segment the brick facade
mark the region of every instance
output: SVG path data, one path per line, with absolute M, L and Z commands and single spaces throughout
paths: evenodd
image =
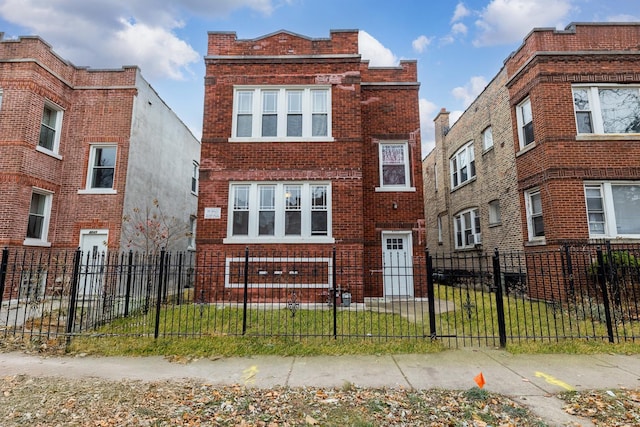
M 496 187 L 490 191 L 520 198 L 512 217 L 520 223 L 500 231 L 492 238 L 510 242 L 507 247 L 528 251 L 555 250 L 564 243 L 612 239 L 620 242 L 640 240 L 640 216 L 632 212 L 637 209 L 640 186 L 640 75 L 639 57 L 640 23 L 581 23 L 569 25 L 565 30 L 534 29 L 519 48 L 505 60 L 504 67 L 446 135 L 440 137 L 441 129 L 449 123 L 444 112 L 436 120 L 436 149 L 424 160 L 425 180 L 431 179 L 428 172 L 439 163 L 446 169 L 453 151 L 466 141 L 477 138 L 476 129 L 484 120 L 477 117 L 482 104 L 493 104 L 492 111 L 510 114 L 500 120 L 510 130 L 497 139 L 494 132 L 495 149 L 505 146 L 504 166 L 511 162 L 512 172 L 499 166 L 485 168 L 486 154 L 476 156 L 477 180 L 465 186 L 478 191 L 467 191 L 466 197 L 457 195 L 463 188 L 453 191 L 445 187 L 443 195 L 434 195 L 432 182 L 425 182 L 429 247 L 434 246 L 434 214 L 453 215 L 460 198 L 470 204 L 481 203 L 486 199 L 479 183 L 481 179 Z M 533 127 L 531 140 L 525 140 L 521 105 L 526 100 L 530 102 Z M 547 277 L 547 289 L 530 289 L 530 296 L 555 295 L 554 283 L 562 283 L 562 278 Z M 530 195 L 538 191 L 542 218 L 534 228 L 532 212 Z M 490 250 L 483 215 L 481 210 L 483 246 Z M 532 266 L 527 275 L 533 277 L 542 273 Z M 586 204 L 587 185 L 590 190 L 592 206 Z M 611 197 L 614 187 L 619 189 L 618 200 Z M 439 206 L 451 207 L 451 212 Z
M 354 268 L 363 269 L 362 257 L 376 259 L 379 267 L 382 259 L 381 238 L 383 231 L 406 232 L 414 254 L 420 254 L 424 243 L 418 226 L 423 215 L 420 149 L 417 70 L 415 61 L 402 61 L 398 67 L 372 68 L 359 57 L 357 31 L 332 31 L 330 39 L 313 39 L 283 31 L 252 40 L 238 40 L 234 33 L 209 33 L 206 67 L 202 157 L 198 217 L 203 218 L 205 208 L 219 209 L 220 217 L 201 220 L 198 225 L 198 250 L 222 251 L 242 250 L 249 245 L 252 251 L 264 251 L 294 254 L 335 249 L 357 255 L 361 261 Z M 230 233 L 230 183 L 329 183 L 331 191 L 329 235 L 319 239 L 238 238 Z M 234 89 L 247 88 L 330 88 L 330 123 L 329 138 L 315 140 L 281 138 L 240 140 L 233 139 Z M 376 191 L 380 186 L 379 141 L 400 141 L 408 147 L 410 184 L 406 191 Z M 369 280 L 380 268 L 371 268 L 347 285 L 358 300 L 365 296 L 383 296 L 382 280 Z M 225 284 L 215 284 L 223 294 Z
M 123 216 L 134 203 L 143 204 L 144 199 L 133 200 L 137 194 L 147 194 L 150 202 L 155 196 L 163 203 L 180 201 L 180 211 L 189 205 L 186 220 L 188 226 L 189 214 L 195 215 L 197 201 L 190 191 L 192 161 L 199 161 L 199 143 L 143 79 L 137 66 L 111 70 L 94 70 L 74 66 L 60 57 L 39 37 L 23 37 L 16 40 L 0 41 L 0 90 L 3 98 L 0 107 L 0 193 L 4 196 L 0 212 L 0 246 L 35 246 L 74 249 L 80 245 L 82 229 L 87 233 L 98 230 L 109 238 L 103 249 L 118 250 L 122 248 L 121 236 Z M 113 185 L 103 191 L 87 191 L 87 177 L 92 147 L 97 144 L 108 145 L 116 149 Z M 45 214 L 48 225 L 48 235 L 40 241 L 26 239 L 32 193 L 42 191 L 50 197 L 50 209 Z M 173 177 L 161 171 L 157 176 L 149 175 L 137 165 L 155 158 L 156 154 L 139 155 L 141 148 L 147 146 L 159 150 L 167 158 L 188 158 L 185 168 L 188 174 L 184 180 L 177 169 Z M 39 141 L 45 105 L 53 105 L 62 118 L 55 131 L 59 136 L 59 145 L 52 150 L 43 150 Z M 167 182 L 179 178 L 184 181 L 184 189 L 167 197 L 149 191 L 154 185 L 172 187 Z M 147 125 L 161 130 L 167 137 L 158 137 L 155 131 L 142 130 Z
M 436 146 L 423 160 L 423 174 L 425 181 L 425 212 L 428 247 L 430 251 L 452 252 L 457 249 L 461 252 L 492 251 L 497 248 L 502 251 L 522 248 L 520 211 L 513 146 L 511 117 L 506 86 L 507 74 L 503 68 L 456 122 L 450 127 L 448 112 L 444 108 L 435 119 Z M 466 248 L 456 249 L 454 219 L 461 211 L 478 208 L 482 243 Z M 469 142 L 473 143 L 476 176 L 452 189 L 451 168 L 451 157 Z M 489 222 L 489 202 L 498 203 L 500 212 L 500 220 Z M 493 146 L 485 149 L 483 143 L 483 134 L 490 125 L 493 137 Z M 440 221 L 441 233 L 438 232 L 438 216 Z

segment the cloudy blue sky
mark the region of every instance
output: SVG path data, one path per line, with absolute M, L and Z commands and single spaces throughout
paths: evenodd
M 395 65 L 401 59 L 418 59 L 423 155 L 433 147 L 433 118 L 440 108 L 447 108 L 456 119 L 499 70 L 505 58 L 520 45 L 524 36 L 535 27 L 565 28 L 571 22 L 640 21 L 640 0 L 325 0 L 0 0 L 0 29 L 6 39 L 24 35 L 38 35 L 50 44 L 59 55 L 76 65 L 97 68 L 118 68 L 124 65 L 139 65 L 144 76 L 198 138 L 201 134 L 204 66 L 208 31 L 234 31 L 240 39 L 256 38 L 283 29 L 313 38 L 327 38 L 331 29 L 360 29 L 360 53 L 374 65 Z

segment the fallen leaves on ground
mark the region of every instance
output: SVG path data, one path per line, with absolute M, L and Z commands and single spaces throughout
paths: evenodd
M 618 427 L 640 426 L 640 390 L 617 389 L 615 390 L 595 390 L 563 393 L 559 397 L 566 402 L 564 409 L 567 413 L 588 418 L 597 426 Z
M 464 391 L 437 390 L 372 389 L 360 388 L 349 384 L 337 389 L 279 387 L 267 390 L 241 386 L 218 386 L 189 380 L 148 382 L 126 380 L 114 382 L 96 378 L 82 380 L 19 375 L 2 378 L 0 384 L 0 418 L 3 426 L 119 426 L 123 425 L 158 426 L 262 426 L 266 427 L 371 425 L 382 426 L 539 426 L 544 424 L 523 407 L 506 397 L 475 389 Z

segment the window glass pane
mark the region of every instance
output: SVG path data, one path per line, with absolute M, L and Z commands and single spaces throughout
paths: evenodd
M 501 217 L 499 200 L 494 200 L 489 203 L 489 223 L 492 224 L 496 224 L 501 222 Z
M 317 209 L 327 209 L 327 200 L 326 198 L 327 194 L 327 190 L 326 186 L 312 186 L 311 190 L 312 192 L 312 209 L 316 210 Z
M 301 211 L 285 211 L 285 235 L 301 235 Z
M 611 185 L 617 229 L 617 234 L 640 234 L 640 185 Z
M 302 113 L 302 91 L 297 90 L 295 91 L 287 91 L 287 113 Z
M 233 235 L 248 235 L 249 225 L 249 211 L 235 211 L 233 215 Z
M 574 103 L 574 107 L 576 111 L 586 110 L 590 110 L 588 94 L 588 90 L 585 88 L 574 88 L 573 91 Z
M 328 95 L 328 90 L 312 90 L 312 113 L 328 113 L 327 105 Z
M 274 235 L 275 229 L 275 211 L 259 211 L 259 235 Z
M 302 136 L 302 114 L 288 114 L 287 119 L 287 136 Z
M 539 237 L 544 236 L 544 229 L 543 218 L 542 216 L 538 216 L 534 218 L 532 218 L 533 226 L 533 234 L 535 237 Z
M 533 124 L 534 123 L 530 122 L 523 127 L 524 141 L 524 145 L 526 145 L 530 144 L 535 141 L 534 137 Z
M 237 120 L 237 127 L 236 136 L 241 137 L 252 137 L 252 115 L 248 114 L 246 115 L 238 115 Z
M 277 113 L 277 98 L 278 92 L 274 91 L 262 91 L 263 104 L 263 108 L 262 112 L 266 114 L 271 113 Z
M 578 133 L 593 133 L 593 127 L 591 117 L 591 113 L 587 111 L 585 112 L 576 112 L 576 116 L 578 131 Z
M 57 112 L 51 108 L 45 105 L 43 113 L 40 132 L 39 139 L 39 145 L 49 150 L 53 150 L 55 142 L 56 124 Z
M 41 194 L 33 193 L 32 195 L 28 221 L 27 236 L 29 238 L 41 239 L 42 235 L 44 220 L 46 201 L 46 196 Z
M 531 205 L 532 213 L 534 214 L 538 214 L 542 213 L 542 210 L 541 197 L 540 193 L 533 193 L 535 194 L 531 194 L 530 199 L 531 197 Z
M 383 168 L 383 185 L 406 185 L 405 169 L 404 165 L 384 165 Z
M 239 114 L 252 114 L 253 96 L 253 91 L 238 91 L 237 94 L 238 103 L 237 110 Z
M 604 130 L 605 133 L 640 133 L 640 94 L 637 88 L 630 89 L 622 88 L 600 88 L 599 93 Z
M 91 188 L 112 188 L 113 184 L 116 149 L 115 147 L 104 147 L 102 148 L 95 148 L 92 182 L 91 183 Z
M 275 186 L 260 186 L 260 210 L 275 210 Z
M 268 115 L 263 115 L 262 120 L 262 136 L 268 137 L 269 136 L 277 136 L 277 115 L 273 114 Z
M 234 210 L 238 210 L 240 209 L 245 210 L 249 210 L 249 186 L 234 186 Z
M 526 101 L 526 102 L 521 105 L 521 110 L 523 125 L 525 125 L 528 123 L 532 121 L 532 115 L 531 104 L 529 100 Z
M 327 114 L 312 114 L 312 136 L 328 136 L 328 118 Z
M 484 149 L 487 149 L 493 146 L 493 140 L 492 129 L 493 128 L 489 127 L 484 131 L 483 136 L 483 145 Z
M 327 225 L 328 221 L 327 220 L 327 211 L 312 211 L 311 218 L 311 235 L 328 235 Z

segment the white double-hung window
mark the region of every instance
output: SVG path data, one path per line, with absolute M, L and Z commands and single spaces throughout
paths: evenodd
M 529 241 L 544 241 L 545 236 L 541 194 L 540 190 L 536 188 L 525 192 L 525 203 L 527 218 L 528 235 Z
M 518 130 L 519 145 L 521 149 L 523 149 L 530 144 L 535 143 L 535 137 L 534 133 L 532 109 L 530 99 L 527 97 L 526 99 L 516 106 L 516 115 Z
M 473 141 L 470 141 L 463 146 L 450 158 L 451 187 L 453 188 L 457 187 L 476 177 L 475 160 Z
M 62 108 L 52 103 L 47 101 L 44 106 L 41 121 L 38 145 L 38 149 L 47 153 L 58 155 L 59 151 L 63 112 Z
M 26 245 L 45 246 L 49 246 L 48 239 L 48 235 L 51 212 L 53 193 L 39 188 L 33 188 L 28 217 L 26 234 L 24 244 Z
M 461 212 L 454 216 L 455 248 L 458 249 L 472 248 L 481 243 L 481 235 L 479 210 L 476 208 L 472 208 Z
M 375 189 L 378 191 L 405 191 L 416 190 L 411 186 L 409 152 L 407 141 L 395 141 L 393 142 L 381 142 L 379 145 L 379 160 L 380 186 Z
M 327 242 L 331 240 L 331 187 L 329 183 L 309 181 L 305 182 L 239 182 L 230 184 L 228 231 L 227 241 L 231 242 L 240 240 L 269 241 L 275 242 L 309 240 Z
M 290 140 L 331 140 L 331 92 L 329 86 L 302 86 L 280 87 L 275 86 L 257 87 L 237 86 L 234 90 L 233 120 L 231 141 Z
M 584 187 L 590 237 L 622 238 L 640 238 L 640 181 L 632 182 L 601 182 L 585 183 Z
M 89 193 L 114 194 L 116 191 L 114 187 L 117 153 L 117 146 L 109 144 L 92 144 L 90 150 L 85 189 L 78 191 L 82 194 Z
M 640 86 L 632 86 L 601 85 L 597 87 L 576 85 L 572 87 L 577 134 L 621 134 L 640 133 Z

